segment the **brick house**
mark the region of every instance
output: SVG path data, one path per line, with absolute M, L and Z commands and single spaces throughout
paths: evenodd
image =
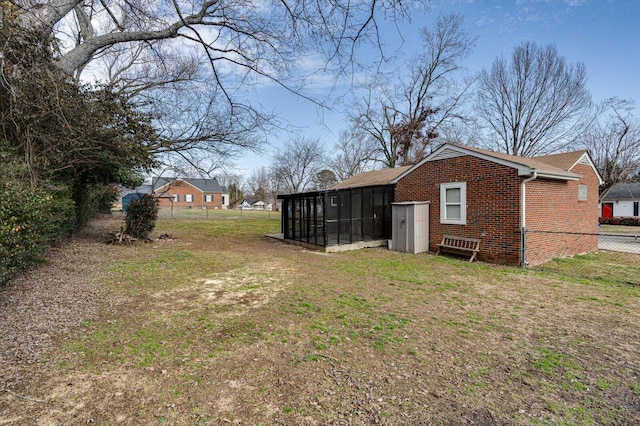
M 395 179 L 395 201 L 430 201 L 429 246 L 435 248 L 445 234 L 481 239 L 479 260 L 495 263 L 520 265 L 525 264 L 534 265 L 556 258 L 597 250 L 598 216 L 598 190 L 602 180 L 587 152 L 582 151 L 532 158 L 524 158 L 453 144 L 445 144 Z
M 179 178 L 166 178 L 154 177 L 152 181 L 153 194 L 159 198 L 159 204 L 160 208 L 193 208 L 224 209 L 228 208 L 229 202 L 228 190 L 223 186 L 221 186 L 215 178 L 211 179 Z
M 455 144 L 445 144 L 414 166 L 364 173 L 347 180 L 326 191 L 278 196 L 283 200 L 282 230 L 285 239 L 322 246 L 349 244 L 356 248 L 359 241 L 384 244 L 392 237 L 391 206 L 409 203 L 428 207 L 428 247 L 433 252 L 445 234 L 481 240 L 478 259 L 486 262 L 517 265 L 534 265 L 556 258 L 597 250 L 598 236 L 598 194 L 602 180 L 587 152 L 579 151 L 533 158 L 523 158 Z

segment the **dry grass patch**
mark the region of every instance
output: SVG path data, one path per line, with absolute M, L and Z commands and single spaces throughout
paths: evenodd
M 639 257 L 600 253 L 554 262 L 535 270 L 493 266 L 427 255 L 414 256 L 378 249 L 323 255 L 264 240 L 261 235 L 279 230 L 278 219 L 222 220 L 160 221 L 158 232 L 170 232 L 176 240 L 136 247 L 111 247 L 110 279 L 104 282 L 113 295 L 125 301 L 71 335 L 61 336 L 55 358 L 57 366 L 20 391 L 47 402 L 14 401 L 4 415 L 43 423 L 154 424 L 547 424 L 631 424 L 640 422 L 639 348 L 639 286 L 628 284 L 640 274 Z

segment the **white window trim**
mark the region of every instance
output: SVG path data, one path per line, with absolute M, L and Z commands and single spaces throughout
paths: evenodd
M 451 224 L 466 225 L 466 182 L 453 182 L 449 183 L 444 183 L 440 184 L 440 223 L 445 224 Z M 460 188 L 460 219 L 448 219 L 446 216 L 446 189 Z
M 192 194 L 185 194 L 184 199 L 185 197 L 185 202 L 194 202 L 194 195 Z

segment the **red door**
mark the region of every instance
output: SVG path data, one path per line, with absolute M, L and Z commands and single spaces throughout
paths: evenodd
M 608 218 L 613 217 L 613 203 L 603 203 L 602 206 L 602 217 L 604 218 Z

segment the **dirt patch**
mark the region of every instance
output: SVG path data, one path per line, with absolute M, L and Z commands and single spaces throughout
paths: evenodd
M 54 337 L 76 328 L 86 321 L 97 319 L 101 309 L 117 304 L 115 300 L 109 298 L 107 289 L 100 284 L 101 268 L 109 262 L 108 254 L 96 240 L 113 226 L 113 218 L 102 218 L 95 221 L 80 234 L 50 250 L 45 264 L 37 266 L 0 289 L 0 370 L 0 389 L 14 389 L 22 385 L 23 379 L 31 377 L 36 370 L 51 368 L 52 360 L 50 354 L 54 347 Z
M 379 249 L 326 256 L 293 247 L 267 242 L 235 222 L 162 222 L 160 232 L 171 232 L 177 240 L 136 247 L 114 247 L 80 236 L 53 252 L 49 263 L 31 271 L 0 294 L 1 367 L 0 424 L 195 424 L 282 424 L 299 425 L 388 424 L 639 424 L 640 418 L 638 289 L 607 277 L 601 280 L 563 274 L 562 268 L 531 271 L 462 262 L 440 257 L 403 255 Z M 623 265 L 614 257 L 582 263 L 599 271 L 605 266 L 614 272 L 624 266 L 633 276 L 635 258 Z M 60 284 L 59 291 L 51 291 L 51 282 Z M 568 268 L 573 271 L 582 265 L 578 261 Z M 272 224 L 254 222 L 265 229 Z

